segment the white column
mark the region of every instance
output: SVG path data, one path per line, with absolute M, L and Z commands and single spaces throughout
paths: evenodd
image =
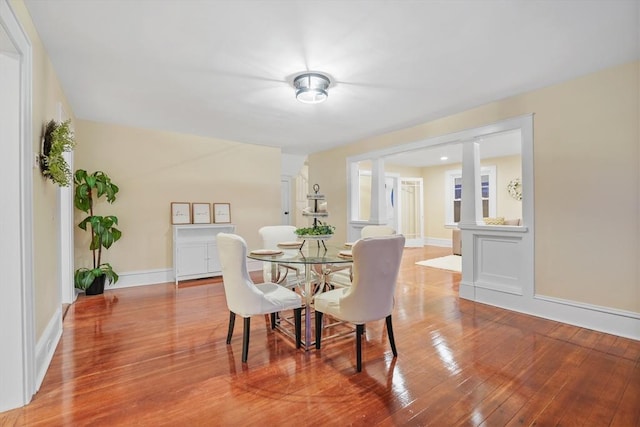
M 370 223 L 375 224 L 385 224 L 387 218 L 386 214 L 385 191 L 385 177 L 384 160 L 380 158 L 372 160 L 371 192 L 370 209 Z
M 463 143 L 462 191 L 461 200 L 461 209 L 459 226 L 462 230 L 466 226 L 483 224 L 482 219 L 481 179 L 481 173 L 479 149 L 479 144 L 474 140 L 470 140 Z
M 463 142 L 462 194 L 461 195 L 461 209 L 460 220 L 458 224 L 461 231 L 462 251 L 462 277 L 460 283 L 459 294 L 461 298 L 472 300 L 476 300 L 476 294 L 474 271 L 475 250 L 474 243 L 474 233 L 470 230 L 465 230 L 465 226 L 474 226 L 482 223 L 481 176 L 479 149 L 479 144 L 474 140 Z

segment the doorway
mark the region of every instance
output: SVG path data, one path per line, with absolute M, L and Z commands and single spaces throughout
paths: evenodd
M 424 237 L 423 178 L 400 178 L 400 189 L 398 201 L 400 216 L 400 225 L 399 230 L 405 237 L 405 247 L 420 247 L 424 246 Z

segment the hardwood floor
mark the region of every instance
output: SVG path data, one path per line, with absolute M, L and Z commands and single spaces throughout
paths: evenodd
M 248 364 L 241 364 L 242 322 L 237 322 L 232 345 L 225 345 L 228 316 L 221 280 L 185 282 L 176 290 L 173 283 L 106 291 L 104 295 L 79 298 L 69 309 L 64 320 L 64 333 L 42 387 L 28 406 L 0 414 L 0 426 L 152 426 L 343 425 L 420 426 L 486 425 L 491 426 L 535 425 L 640 426 L 640 342 L 462 300 L 457 297 L 459 274 L 415 265 L 416 261 L 449 254 L 448 248 L 406 249 L 397 289 L 393 322 L 399 357 L 393 360 L 383 321 L 368 323 L 363 348 L 363 373 L 356 374 L 354 337 L 323 343 L 322 351 L 300 351 L 280 333 L 270 330 L 268 318 L 253 317 Z

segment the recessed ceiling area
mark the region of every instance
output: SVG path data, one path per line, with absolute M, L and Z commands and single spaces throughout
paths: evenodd
M 549 1 L 416 1 L 394 2 L 370 1 L 197 1 L 25 0 L 26 4 L 76 118 L 277 147 L 290 154 L 308 154 L 420 124 L 500 99 L 561 82 L 640 58 L 638 28 L 639 4 L 638 0 Z M 326 102 L 307 105 L 296 100 L 293 78 L 303 72 L 321 72 L 332 78 Z
M 462 161 L 462 143 L 457 142 L 453 143 L 448 143 L 400 153 L 385 157 L 385 163 L 411 167 L 425 167 L 461 163 Z M 478 140 L 480 148 L 480 158 L 484 159 L 508 156 L 521 154 L 521 130 L 512 130 L 486 136 Z

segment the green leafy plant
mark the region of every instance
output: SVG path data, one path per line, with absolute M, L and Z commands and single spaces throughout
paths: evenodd
M 63 153 L 72 151 L 75 146 L 74 134 L 71 128 L 71 123 L 69 119 L 59 124 L 52 119 L 46 124 L 43 139 L 42 152 L 40 156 L 40 166 L 42 174 L 60 186 L 66 187 L 70 185 L 72 178 L 72 173 L 70 168 L 63 156 Z
M 334 233 L 336 227 L 326 224 L 319 223 L 319 224 L 311 227 L 301 228 L 297 228 L 295 231 L 296 235 L 300 236 L 321 235 L 329 235 Z
M 74 275 L 75 288 L 86 290 L 93 282 L 97 278 L 104 275 L 110 283 L 116 283 L 119 277 L 110 264 L 101 262 L 103 248 L 108 249 L 121 238 L 122 232 L 115 227 L 118 223 L 118 218 L 112 215 L 106 216 L 94 215 L 94 205 L 99 198 L 104 196 L 109 204 L 114 202 L 119 189 L 103 171 L 97 171 L 89 175 L 85 170 L 80 169 L 75 172 L 74 179 L 75 187 L 74 204 L 76 208 L 88 214 L 77 226 L 82 229 L 91 231 L 90 249 L 93 256 L 93 268 L 79 268 Z

